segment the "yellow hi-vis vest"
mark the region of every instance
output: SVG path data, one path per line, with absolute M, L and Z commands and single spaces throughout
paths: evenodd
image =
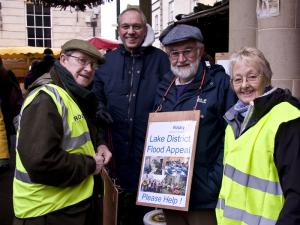
M 21 161 L 18 151 L 18 138 L 20 126 L 19 126 L 17 134 L 16 168 L 13 184 L 13 201 L 15 216 L 19 218 L 24 218 L 41 216 L 77 203 L 89 198 L 92 194 L 94 184 L 93 175 L 89 176 L 79 184 L 67 187 L 56 187 L 32 182 L 28 174 Z M 81 111 L 78 106 L 65 90 L 53 84 L 49 84 L 35 90 L 27 97 L 22 107 L 21 112 L 27 107 L 40 92 L 45 92 L 52 98 L 63 121 L 64 136 L 61 145 L 62 149 L 71 154 L 79 154 L 92 156 L 95 155 L 94 149 L 91 140 L 88 127 Z
M 280 124 L 300 117 L 300 110 L 286 102 L 282 102 L 271 109 L 271 111 L 261 118 L 258 122 L 239 137 L 235 139 L 232 128 L 228 125 L 226 129 L 224 156 L 224 168 L 222 184 L 218 203 L 216 209 L 217 220 L 219 225 L 240 225 L 244 224 L 251 225 L 275 225 L 284 203 L 284 198 L 281 187 L 277 170 L 273 159 L 275 136 Z

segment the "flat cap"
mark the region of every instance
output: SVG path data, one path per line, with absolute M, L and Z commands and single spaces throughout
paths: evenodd
M 175 24 L 166 28 L 162 33 L 159 38 L 159 39 L 163 45 L 168 45 L 184 41 L 192 39 L 197 40 L 201 42 L 203 41 L 203 36 L 199 28 L 198 28 L 194 26 L 183 24 Z
M 98 63 L 101 64 L 105 62 L 104 58 L 103 56 L 95 46 L 84 40 L 77 39 L 73 39 L 66 42 L 66 43 L 61 46 L 62 53 L 63 52 L 74 50 L 76 50 L 86 54 L 93 58 L 97 59 Z

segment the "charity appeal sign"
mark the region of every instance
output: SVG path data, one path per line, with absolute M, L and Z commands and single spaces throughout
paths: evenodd
M 193 111 L 170 112 L 156 113 L 151 113 L 149 117 L 147 133 L 145 144 L 143 159 L 140 176 L 140 180 L 138 189 L 137 204 L 141 205 L 179 210 L 188 211 L 189 200 L 194 161 L 195 150 L 197 138 L 200 114 L 199 110 Z

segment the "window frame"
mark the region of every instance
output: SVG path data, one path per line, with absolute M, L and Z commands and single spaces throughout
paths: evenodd
M 26 26 L 27 38 L 27 42 L 28 46 L 39 47 L 47 47 L 51 48 L 52 46 L 52 26 L 51 9 L 50 7 L 46 7 L 43 5 L 35 5 L 31 3 L 26 3 L 25 6 Z

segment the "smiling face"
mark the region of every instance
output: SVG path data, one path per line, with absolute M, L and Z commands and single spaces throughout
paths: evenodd
M 141 46 L 143 42 L 147 32 L 146 25 L 143 21 L 141 16 L 137 11 L 133 10 L 129 10 L 122 14 L 119 19 L 118 30 L 119 35 L 123 43 L 125 48 L 129 51 L 131 51 Z
M 239 100 L 246 104 L 248 104 L 256 98 L 262 95 L 267 85 L 267 82 L 265 78 L 261 73 L 258 68 L 258 66 L 254 63 L 247 62 L 246 60 L 240 60 L 233 65 L 232 70 L 231 84 Z
M 97 61 L 86 54 L 83 53 L 79 51 L 73 51 L 65 54 L 61 54 L 60 61 L 61 65 L 63 66 L 71 73 L 75 80 L 77 84 L 83 87 L 87 87 L 92 81 L 94 77 L 95 70 L 97 63 Z
M 174 74 L 174 75 L 178 77 L 180 82 L 183 83 L 187 82 L 191 80 L 195 77 L 200 61 L 201 57 L 203 53 L 203 47 L 199 46 L 196 41 L 192 40 L 187 40 L 189 41 L 185 41 L 174 44 L 168 46 L 168 52 L 171 64 L 171 69 Z

